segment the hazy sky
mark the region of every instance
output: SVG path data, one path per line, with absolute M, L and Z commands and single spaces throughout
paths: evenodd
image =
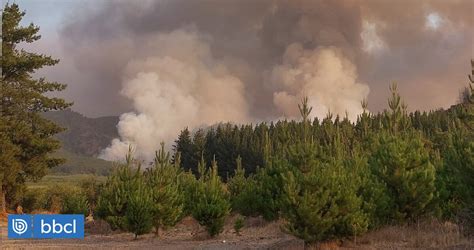
M 194 39 L 189 51 L 195 51 L 197 47 L 209 50 L 204 58 L 198 57 L 200 67 L 222 67 L 226 73 L 212 71 L 218 81 L 237 80 L 236 89 L 246 110 L 243 115 L 251 120 L 272 119 L 293 114 L 294 108 L 290 107 L 302 94 L 314 96 L 314 103 L 321 106 L 320 114 L 329 109 L 350 110 L 361 97 L 368 96 L 370 110 L 377 111 L 386 107 L 389 82 L 398 81 L 400 91 L 410 109 L 432 109 L 448 107 L 456 101 L 460 89 L 465 86 L 470 68 L 469 60 L 473 57 L 473 0 L 436 1 L 266 1 L 233 0 L 225 1 L 195 0 L 154 1 L 40 0 L 15 0 L 26 12 L 25 23 L 33 22 L 41 27 L 42 40 L 26 48 L 49 54 L 61 59 L 60 65 L 37 72 L 50 78 L 70 85 L 62 95 L 75 102 L 73 109 L 89 116 L 114 115 L 137 110 L 137 96 L 123 94 L 131 62 L 140 63 L 162 57 L 179 58 L 179 55 L 165 53 L 151 41 L 160 35 L 171 37 L 178 47 L 181 41 L 172 32 L 183 31 Z M 353 72 L 338 78 L 327 75 Z M 331 72 L 338 64 L 340 72 Z M 214 95 L 220 95 L 221 90 L 215 89 Z M 129 74 L 139 74 L 138 69 Z M 202 103 L 200 95 L 196 102 Z M 218 74 L 227 74 L 223 78 Z

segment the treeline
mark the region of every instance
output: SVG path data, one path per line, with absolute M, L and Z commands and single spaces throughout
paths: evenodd
M 182 131 L 176 143 L 174 157 L 164 154 L 164 149 L 159 150 L 152 166 L 143 171 L 141 165 L 128 156 L 125 164 L 117 169 L 107 182 L 100 196 L 97 208 L 97 216 L 106 220 L 115 228 L 119 228 L 139 234 L 172 226 L 184 216 L 191 215 L 213 235 L 221 233 L 225 217 L 232 211 L 247 216 L 262 216 L 267 220 L 285 219 L 285 230 L 309 242 L 357 235 L 386 224 L 409 223 L 425 218 L 433 217 L 454 220 L 467 226 L 473 222 L 474 176 L 474 97 L 471 84 L 469 95 L 465 102 L 448 109 L 425 113 L 408 113 L 394 85 L 390 87 L 389 109 L 379 114 L 371 114 L 366 111 L 367 103 L 362 103 L 364 110 L 355 123 L 328 114 L 322 121 L 309 119 L 311 108 L 304 99 L 299 107 L 302 121 L 279 121 L 275 123 L 238 126 L 227 124 L 220 125 L 207 131 L 199 130 L 192 136 L 187 129 Z

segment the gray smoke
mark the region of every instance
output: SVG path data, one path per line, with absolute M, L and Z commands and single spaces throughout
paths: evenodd
M 71 81 L 80 82 L 93 93 L 85 103 L 90 103 L 90 109 L 97 109 L 98 104 L 116 108 L 115 112 L 124 112 L 118 125 L 121 138 L 114 141 L 101 157 L 109 159 L 121 157 L 128 144 L 135 145 L 144 158 L 149 157 L 162 140 L 170 142 L 183 127 L 193 127 L 222 121 L 249 122 L 297 116 L 296 104 L 304 96 L 308 96 L 315 116 L 323 116 L 329 111 L 344 117 L 346 112 L 353 121 L 361 111 L 360 101 L 368 96 L 370 110 L 377 111 L 385 107 L 387 87 L 391 81 L 396 81 L 410 108 L 426 109 L 444 107 L 454 102 L 469 70 L 469 60 L 472 56 L 472 2 L 468 0 L 457 1 L 335 1 L 293 0 L 289 1 L 211 0 L 163 0 L 159 1 L 108 1 L 94 7 L 78 9 L 77 15 L 64 26 L 60 35 L 63 46 L 73 59 L 75 67 L 83 74 Z

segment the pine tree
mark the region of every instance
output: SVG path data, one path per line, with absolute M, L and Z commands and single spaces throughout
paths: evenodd
M 319 155 L 312 141 L 301 142 L 291 147 L 288 157 L 289 162 L 292 167 L 284 175 L 283 187 L 284 191 L 282 204 L 283 216 L 287 222 L 286 229 L 290 232 L 308 242 L 329 239 L 335 237 L 356 235 L 365 232 L 368 226 L 368 219 L 362 208 L 363 207 L 362 198 L 358 193 L 360 183 L 354 170 L 344 168 L 344 155 L 340 140 L 335 140 L 332 150 L 322 150 L 330 154 L 323 158 Z
M 136 240 L 139 235 L 145 234 L 151 231 L 153 224 L 153 201 L 152 196 L 148 188 L 142 179 L 138 181 L 133 183 L 134 185 L 132 189 L 129 193 L 127 205 L 124 218 L 127 231 L 134 233 Z
M 1 144 L 10 145 L 2 149 L 9 151 L 1 151 L 1 186 L 0 194 L 1 210 L 5 212 L 5 199 L 10 197 L 9 191 L 17 188 L 13 186 L 21 186 L 29 179 L 36 180 L 44 176 L 47 169 L 58 166 L 63 160 L 51 157 L 51 153 L 60 147 L 59 142 L 51 137 L 63 130 L 59 126 L 41 116 L 42 112 L 65 109 L 71 105 L 62 99 L 51 97 L 46 93 L 57 91 L 65 90 L 66 85 L 55 82 L 49 82 L 44 78 L 34 79 L 32 75 L 39 69 L 56 64 L 60 61 L 44 55 L 28 52 L 17 47 L 22 42 L 31 43 L 40 39 L 39 28 L 32 24 L 25 27 L 19 25 L 26 12 L 19 11 L 19 5 L 6 3 L 3 11 L 2 28 L 2 70 L 0 100 L 1 134 Z
M 162 143 L 161 148 L 156 154 L 153 166 L 146 171 L 145 175 L 147 186 L 150 190 L 153 204 L 152 203 L 153 227 L 154 225 L 156 235 L 158 236 L 161 229 L 166 229 L 167 227 L 174 226 L 182 216 L 184 204 L 184 197 L 179 186 L 180 171 L 179 162 L 179 157 L 174 159 L 178 161 L 175 165 L 171 164 L 170 155 L 169 153 L 165 153 L 164 143 Z
M 218 174 L 218 170 L 217 163 L 214 158 L 212 162 L 212 166 L 210 170 L 207 174 L 207 178 L 201 178 L 198 183 L 196 201 L 192 213 L 193 217 L 199 222 L 199 224 L 205 227 L 210 236 L 214 236 L 222 232 L 226 216 L 230 213 L 230 204 L 229 197 Z
M 175 145 L 173 145 L 173 149 L 175 153 L 179 152 L 181 155 L 181 167 L 186 170 L 191 169 L 194 165 L 194 158 L 195 152 L 190 132 L 188 128 L 183 129 L 178 137 L 179 138 L 175 141 Z M 172 161 L 176 160 L 173 157 Z
M 100 218 L 106 220 L 111 225 L 112 229 L 120 229 L 127 230 L 125 217 L 131 195 L 139 186 L 143 178 L 141 172 L 141 164 L 132 157 L 132 148 L 130 147 L 124 163 L 119 163 L 112 174 L 108 178 L 102 190 L 98 200 L 95 214 Z
M 228 180 L 227 185 L 230 195 L 232 210 L 246 216 L 255 216 L 261 214 L 262 206 L 262 200 L 260 195 L 260 191 L 256 183 L 253 175 L 246 177 L 245 174 L 245 170 L 242 166 L 240 155 L 236 160 L 237 166 L 234 176 Z
M 385 132 L 379 133 L 374 152 L 369 160 L 369 163 L 376 176 L 386 185 L 388 194 L 393 201 L 393 206 L 387 211 L 390 216 L 397 221 L 417 218 L 425 213 L 425 209 L 429 204 L 433 198 L 435 193 L 435 169 L 433 165 L 430 161 L 429 151 L 425 147 L 422 137 L 419 132 L 414 132 L 396 135 Z
M 456 125 L 450 132 L 447 139 L 448 143 L 446 148 L 443 152 L 443 165 L 437 174 L 441 185 L 439 188 L 443 215 L 448 218 L 452 219 L 465 209 L 469 210 L 474 214 L 474 134 L 461 127 L 459 120 Z
M 302 117 L 303 131 L 303 137 L 305 141 L 309 139 L 308 137 L 309 135 L 309 116 L 313 108 L 308 105 L 308 97 L 304 97 L 301 104 L 302 105 L 298 104 L 298 108 Z

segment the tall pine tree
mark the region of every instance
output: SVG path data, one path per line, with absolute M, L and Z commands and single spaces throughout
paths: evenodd
M 51 137 L 63 130 L 59 126 L 41 116 L 42 112 L 65 109 L 71 105 L 62 99 L 48 96 L 46 93 L 65 90 L 66 85 L 55 82 L 49 82 L 44 78 L 35 79 L 32 75 L 40 68 L 56 65 L 59 61 L 45 55 L 28 52 L 17 47 L 22 42 L 31 43 L 40 40 L 39 27 L 32 24 L 25 27 L 19 25 L 26 12 L 20 11 L 18 5 L 6 3 L 3 11 L 2 30 L 2 70 L 0 100 L 0 133 L 0 137 L 2 146 L 0 167 L 1 187 L 0 194 L 1 210 L 5 212 L 5 196 L 8 203 L 14 195 L 11 191 L 15 190 L 29 179 L 36 180 L 44 176 L 47 169 L 59 165 L 63 160 L 52 158 L 50 154 L 60 147 L 59 142 Z

